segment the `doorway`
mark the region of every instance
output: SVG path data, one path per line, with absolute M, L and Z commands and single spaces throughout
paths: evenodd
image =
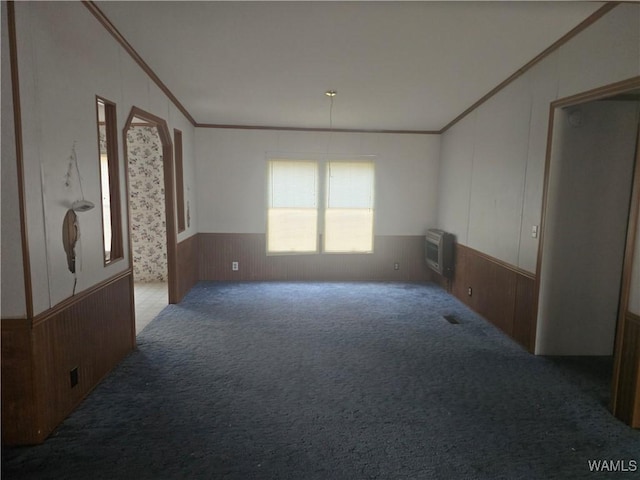
M 175 217 L 173 207 L 173 161 L 171 140 L 166 122 L 161 119 L 134 107 L 125 125 L 124 133 L 127 174 L 127 199 L 129 251 L 134 283 L 133 295 L 136 314 L 134 337 L 169 303 L 175 303 L 176 268 L 175 270 L 176 244 Z
M 640 97 L 628 88 L 624 91 L 598 92 L 578 98 L 562 100 L 554 103 L 551 110 L 549 148 L 545 176 L 543 227 L 537 271 L 538 289 L 538 304 L 536 354 L 558 356 L 566 356 L 607 365 L 607 375 L 601 377 L 606 393 L 615 380 L 614 356 L 617 352 L 619 341 L 618 327 L 621 296 L 624 292 L 622 279 L 628 255 L 628 229 L 635 228 L 629 213 L 633 204 L 634 173 L 639 127 Z
M 168 304 L 166 238 L 166 221 L 162 147 L 156 125 L 135 116 L 127 132 L 127 158 L 128 198 L 130 225 L 130 235 L 135 296 L 136 322 L 136 333 L 138 333 Z

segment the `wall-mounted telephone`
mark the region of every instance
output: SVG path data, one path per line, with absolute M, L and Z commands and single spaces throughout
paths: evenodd
M 63 221 L 62 235 L 63 245 L 67 258 L 68 267 L 70 272 L 76 274 L 76 257 L 75 248 L 78 237 L 78 229 L 77 216 L 73 209 L 69 209 L 66 214 Z

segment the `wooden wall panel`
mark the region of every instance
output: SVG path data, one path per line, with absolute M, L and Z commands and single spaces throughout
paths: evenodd
M 536 302 L 535 295 L 535 279 L 522 275 L 516 275 L 515 309 L 513 323 L 513 330 L 512 337 L 530 352 L 535 352 L 535 347 L 536 329 L 535 306 Z
M 2 413 L 2 444 L 15 444 L 14 439 L 23 438 L 24 443 L 37 443 L 39 440 L 36 427 L 36 411 L 33 374 L 31 336 L 31 322 L 25 318 L 21 320 L 2 320 L 1 349 L 1 391 Z
M 332 254 L 286 255 L 266 256 L 266 240 L 264 234 L 252 234 L 200 233 L 199 238 L 199 279 L 204 280 L 233 281 L 299 280 L 320 281 L 394 281 L 423 282 L 428 280 L 429 276 L 424 260 L 424 236 L 376 236 L 374 240 L 374 254 Z M 235 261 L 239 262 L 239 270 L 234 272 L 230 265 Z M 394 270 L 394 263 L 399 263 L 399 270 Z
M 534 279 L 532 275 L 468 247 L 458 244 L 456 248 L 454 276 L 450 291 L 455 296 L 523 346 L 532 353 L 535 347 L 535 300 Z M 473 294 L 467 294 L 470 287 Z
M 472 289 L 472 296 L 466 296 L 470 307 L 488 319 L 506 333 L 511 336 L 513 332 L 513 315 L 515 304 L 515 274 L 497 264 L 477 255 L 470 255 L 467 268 L 467 282 Z
M 131 292 L 133 285 L 132 275 L 129 271 L 92 289 L 68 300 L 33 319 L 28 328 L 21 329 L 19 337 L 3 325 L 3 399 L 9 397 L 12 402 L 2 405 L 3 419 L 14 414 L 14 404 L 24 405 L 18 418 L 6 429 L 3 421 L 3 443 L 10 445 L 41 443 L 119 361 L 135 347 L 134 319 Z M 78 384 L 71 387 L 70 372 L 75 367 L 78 373 Z M 13 357 L 13 363 L 8 366 L 9 377 L 5 378 L 5 357 Z M 32 379 L 32 388 L 29 387 L 28 379 Z
M 635 428 L 640 428 L 640 317 L 630 312 L 626 313 L 625 326 L 623 335 L 622 356 L 620 367 L 619 390 L 617 395 L 616 416 L 623 421 Z
M 195 284 L 198 280 L 198 260 L 199 262 L 198 249 L 199 243 L 197 235 L 193 235 L 187 239 L 177 244 L 178 269 L 177 273 L 178 277 L 178 291 L 177 302 L 181 301 L 188 292 Z

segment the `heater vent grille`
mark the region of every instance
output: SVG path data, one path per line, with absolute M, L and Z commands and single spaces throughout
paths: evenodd
M 460 322 L 456 317 L 455 315 L 444 315 L 443 318 L 447 321 L 452 324 L 460 324 Z

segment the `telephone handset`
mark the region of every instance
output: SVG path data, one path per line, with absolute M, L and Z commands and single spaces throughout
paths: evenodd
M 76 273 L 76 257 L 75 248 L 78 237 L 78 229 L 77 216 L 73 209 L 69 209 L 64 217 L 62 233 L 63 246 L 67 256 L 68 267 L 71 273 Z

